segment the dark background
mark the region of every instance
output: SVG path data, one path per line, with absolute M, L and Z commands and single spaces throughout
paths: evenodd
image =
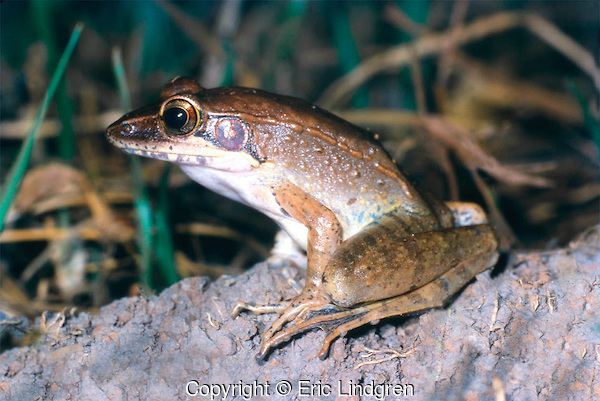
M 10 316 L 34 316 L 45 310 L 58 310 L 71 305 L 91 309 L 128 294 L 157 291 L 185 276 L 235 274 L 266 257 L 277 227 L 264 216 L 224 199 L 190 181 L 175 168 L 154 160 L 141 160 L 141 174 L 137 177 L 130 159 L 105 141 L 102 130 L 124 111 L 114 72 L 114 53 L 120 51 L 133 108 L 156 101 L 161 87 L 177 74 L 195 77 L 206 87 L 229 85 L 249 86 L 299 97 L 324 106 L 380 134 L 385 147 L 417 185 L 444 200 L 456 196 L 430 135 L 416 125 L 397 122 L 403 117 L 430 112 L 465 129 L 471 140 L 506 166 L 552 181 L 548 188 L 514 184 L 479 169 L 483 187 L 476 185 L 466 161 L 473 160 L 450 149 L 448 160 L 457 178 L 458 198 L 494 207 L 513 233 L 516 248 L 550 248 L 564 243 L 578 232 L 599 221 L 598 149 L 600 145 L 597 93 L 589 76 L 576 64 L 523 26 L 499 31 L 458 47 L 378 72 L 343 99 L 330 101 L 330 86 L 374 55 L 441 33 L 502 12 L 543 17 L 597 59 L 599 8 L 597 1 L 374 1 L 272 1 L 189 2 L 129 1 L 5 1 L 1 3 L 0 172 L 3 184 L 30 129 L 58 60 L 77 21 L 86 24 L 34 148 L 29 167 L 30 174 L 22 184 L 0 242 L 0 311 Z M 92 230 L 82 234 L 82 225 Z

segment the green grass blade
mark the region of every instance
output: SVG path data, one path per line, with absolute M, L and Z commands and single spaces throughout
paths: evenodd
M 127 85 L 126 76 L 121 54 L 120 49 L 114 47 L 112 54 L 113 72 L 117 81 L 117 84 L 121 103 L 121 107 L 124 113 L 130 111 L 131 107 L 131 102 L 130 93 Z
M 174 261 L 174 250 L 170 227 L 168 220 L 169 210 L 168 185 L 170 174 L 170 164 L 166 164 L 160 179 L 159 192 L 159 199 L 158 204 L 155 210 L 156 240 L 156 247 L 155 249 L 158 268 L 167 285 L 171 285 L 179 280 Z
M 334 42 L 336 47 L 340 65 L 344 73 L 352 71 L 360 62 L 360 56 L 358 48 L 353 35 L 347 10 L 343 8 L 337 7 L 331 15 L 334 38 Z M 364 86 L 357 90 L 352 99 L 352 104 L 354 108 L 364 108 L 368 106 L 369 102 L 368 92 Z
M 46 46 L 48 54 L 48 67 L 52 66 L 56 64 L 58 56 L 58 51 L 56 43 L 56 20 L 55 15 L 63 11 L 59 3 L 45 0 L 35 0 L 31 2 L 31 9 L 33 16 L 33 21 L 42 40 Z M 63 160 L 70 161 L 74 159 L 76 152 L 76 146 L 75 135 L 73 127 L 73 103 L 67 92 L 66 82 L 61 80 L 56 91 L 56 107 L 61 124 L 61 129 L 58 136 L 58 141 L 59 155 Z
M 577 100 L 580 106 L 581 110 L 584 120 L 584 124 L 590 135 L 596 147 L 598 153 L 600 156 L 600 122 L 594 116 L 590 110 L 589 105 L 581 91 L 575 82 L 571 81 L 568 81 L 567 84 L 568 89 Z
M 236 54 L 234 49 L 230 40 L 224 40 L 223 45 L 226 56 L 226 61 L 225 68 L 220 85 L 221 86 L 229 86 L 234 84 L 235 72 Z
M 303 21 L 307 7 L 307 0 L 291 0 L 286 5 L 277 19 L 279 34 L 275 39 L 268 38 L 274 41 L 273 45 L 275 50 L 275 59 L 269 69 L 262 78 L 262 83 L 261 87 L 268 90 L 275 88 L 275 70 L 282 61 L 292 60 L 297 49 L 297 41 L 302 28 Z
M 129 158 L 130 162 L 130 168 L 134 185 L 135 195 L 135 199 L 134 204 L 138 221 L 138 241 L 140 249 L 141 258 L 142 280 L 147 288 L 153 288 L 153 269 L 152 265 L 153 251 L 153 213 L 150 201 L 144 184 L 141 163 L 139 159 L 134 156 Z M 112 53 L 113 72 L 117 82 L 122 107 L 125 112 L 131 109 L 131 99 L 126 79 L 125 71 L 121 55 L 119 49 L 115 48 Z
M 144 184 L 141 163 L 134 155 L 129 158 L 131 172 L 135 190 L 135 200 L 134 204 L 138 220 L 139 243 L 141 256 L 142 278 L 143 282 L 147 288 L 154 288 L 153 259 L 153 210 Z
M 26 139 L 22 145 L 18 155 L 12 167 L 6 182 L 2 190 L 0 197 L 0 233 L 4 228 L 4 220 L 17 193 L 28 166 L 33 147 L 38 137 L 40 128 L 45 117 L 48 109 L 68 64 L 69 60 L 80 37 L 83 27 L 83 23 L 78 23 L 74 28 L 66 47 L 60 58 L 52 77 L 44 98 L 35 118 L 34 123 Z

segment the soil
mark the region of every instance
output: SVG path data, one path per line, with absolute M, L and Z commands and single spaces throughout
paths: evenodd
M 250 392 L 255 391 L 254 400 L 342 399 L 485 400 L 600 400 L 600 225 L 588 230 L 564 248 L 545 251 L 512 252 L 501 267 L 481 274 L 446 307 L 417 316 L 393 319 L 353 331 L 335 342 L 327 360 L 315 358 L 325 334 L 318 330 L 302 334 L 274 350 L 261 365 L 254 359 L 262 334 L 275 316 L 244 314 L 233 320 L 229 314 L 237 300 L 273 302 L 293 296 L 302 286 L 303 270 L 282 262 L 261 263 L 239 277 L 224 276 L 213 282 L 203 277 L 185 279 L 156 296 L 127 298 L 103 307 L 97 315 L 81 314 L 54 321 L 46 319 L 42 336 L 34 346 L 6 350 L 0 357 L 0 400 L 168 400 L 193 398 L 185 393 L 213 391 L 214 399 L 222 399 L 227 384 L 230 392 L 225 399 L 249 399 Z M 387 391 L 388 395 L 343 397 L 353 382 L 355 391 Z M 277 394 L 286 391 L 287 384 L 292 385 L 287 395 Z M 212 397 L 198 395 L 196 399 L 208 400 Z M 401 392 L 415 395 L 402 397 Z

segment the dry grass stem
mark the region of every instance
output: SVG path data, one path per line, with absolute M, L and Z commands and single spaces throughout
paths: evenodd
M 269 255 L 269 250 L 253 238 L 244 235 L 228 227 L 204 223 L 190 223 L 188 224 L 180 224 L 175 227 L 176 232 L 202 236 L 208 236 L 226 238 L 243 242 L 247 244 L 256 252 L 265 257 Z
M 335 108 L 365 82 L 378 73 L 394 69 L 410 63 L 414 52 L 420 57 L 430 56 L 439 53 L 452 46 L 458 46 L 518 27 L 525 27 L 574 62 L 593 79 L 596 87 L 600 89 L 600 72 L 590 53 L 571 39 L 552 24 L 541 17 L 526 13 L 500 12 L 489 16 L 483 17 L 463 26 L 455 27 L 445 32 L 425 35 L 409 44 L 403 44 L 369 57 L 353 70 L 330 85 L 324 92 L 319 102 L 325 108 Z
M 220 58 L 224 57 L 225 53 L 221 44 L 217 37 L 207 30 L 205 24 L 200 23 L 183 11 L 169 2 L 162 0 L 160 0 L 156 3 L 161 6 L 165 11 L 177 24 L 190 39 L 198 45 L 205 53 L 214 55 Z
M 454 62 L 457 68 L 460 67 L 460 73 L 464 75 L 470 89 L 470 96 L 474 98 L 473 102 L 481 102 L 499 108 L 514 109 L 518 110 L 527 109 L 536 110 L 548 117 L 558 119 L 570 123 L 582 124 L 583 118 L 580 107 L 576 100 L 570 95 L 547 89 L 536 84 L 505 76 L 496 70 L 485 65 L 457 51 Z
M 456 42 L 452 41 L 447 48 L 443 49 L 439 62 L 439 66 L 436 81 L 435 88 L 438 100 L 439 106 L 443 107 L 445 97 L 444 94 L 446 90 L 448 80 L 453 64 L 456 52 Z M 454 2 L 450 19 L 449 28 L 454 35 L 459 35 L 462 30 L 468 9 L 469 1 L 467 0 L 458 0 Z
M 406 351 L 401 351 L 394 349 L 390 348 L 382 349 L 378 350 L 366 347 L 362 347 L 366 353 L 361 355 L 361 358 L 370 358 L 376 355 L 387 355 L 381 358 L 378 358 L 367 361 L 361 362 L 354 366 L 353 369 L 358 369 L 363 366 L 371 365 L 375 365 L 396 359 L 405 358 L 411 355 L 417 351 L 413 343 L 413 346 Z
M 73 236 L 78 236 L 83 240 L 104 241 L 110 239 L 114 240 L 127 241 L 132 240 L 134 236 L 115 238 L 110 238 L 107 233 L 87 224 L 83 227 L 65 228 L 50 227 L 21 229 L 7 229 L 0 234 L 0 243 L 6 244 L 7 243 L 43 241 L 52 241 L 68 239 Z
M 419 24 L 415 22 L 399 7 L 396 4 L 390 3 L 385 7 L 383 16 L 386 21 L 395 26 L 401 30 L 409 34 L 414 36 L 418 36 L 426 32 L 428 28 L 424 25 Z
M 87 116 L 74 116 L 74 128 L 79 135 L 84 134 L 96 134 L 103 131 L 112 123 L 122 116 L 123 112 L 116 110 L 109 110 L 99 114 Z M 20 140 L 24 139 L 27 135 L 28 130 L 33 123 L 33 119 L 30 117 L 19 120 L 0 122 L 0 139 Z M 56 137 L 63 127 L 59 120 L 48 118 L 41 125 L 39 138 L 42 139 Z
M 502 164 L 496 159 L 483 150 L 476 142 L 471 139 L 468 131 L 438 116 L 427 116 L 422 119 L 423 126 L 431 135 L 454 151 L 464 165 L 470 170 L 475 172 L 480 169 L 486 172 L 500 181 L 510 185 L 527 185 L 537 187 L 549 187 L 553 184 L 545 178 L 524 173 Z

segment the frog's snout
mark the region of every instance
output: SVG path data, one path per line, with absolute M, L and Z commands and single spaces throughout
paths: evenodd
M 126 148 L 151 141 L 159 139 L 162 128 L 157 118 L 158 112 L 158 107 L 154 106 L 150 106 L 126 114 L 108 127 L 105 133 L 108 140 L 115 145 L 122 148 Z
M 117 141 L 121 138 L 125 138 L 130 137 L 134 134 L 135 130 L 134 126 L 129 123 L 125 118 L 121 118 L 109 126 L 106 131 L 106 135 L 108 139 L 112 142 Z

